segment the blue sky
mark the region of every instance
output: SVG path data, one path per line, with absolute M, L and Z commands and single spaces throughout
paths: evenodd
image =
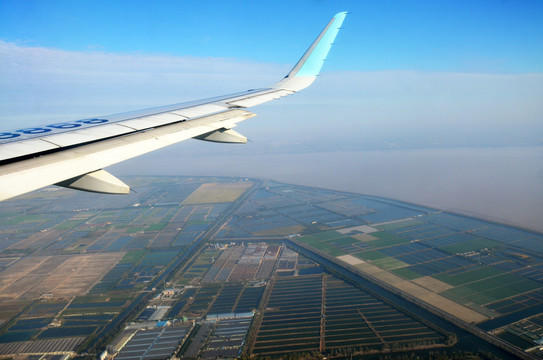
M 201 57 L 225 57 L 250 61 L 292 64 L 334 13 L 345 10 L 351 11 L 328 65 L 328 70 L 374 71 L 379 70 L 419 70 L 498 73 L 526 73 L 543 71 L 543 2 L 535 0 L 515 1 L 482 0 L 404 1 L 204 1 L 127 1 L 40 0 L 2 0 L 0 4 L 0 40 L 27 46 L 35 46 L 75 51 L 93 50 L 114 53 L 132 53 L 186 55 Z

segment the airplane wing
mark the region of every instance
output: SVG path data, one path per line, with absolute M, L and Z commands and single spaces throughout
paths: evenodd
M 258 89 L 197 101 L 170 105 L 126 113 L 52 124 L 41 127 L 26 128 L 0 133 L 0 201 L 53 184 L 85 191 L 118 194 L 127 194 L 130 190 L 127 185 L 102 168 L 190 138 L 208 141 L 228 143 L 245 143 L 248 139 L 231 129 L 238 123 L 257 115 L 246 110 L 250 107 L 289 95 L 308 87 L 316 78 L 344 20 L 346 12 L 336 14 L 291 71 L 279 82 L 268 88 Z

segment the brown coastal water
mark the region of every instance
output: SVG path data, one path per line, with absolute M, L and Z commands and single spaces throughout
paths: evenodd
M 543 147 L 468 148 L 379 151 L 353 151 L 314 153 L 234 155 L 223 154 L 200 156 L 195 152 L 187 153 L 188 145 L 181 145 L 118 165 L 111 172 L 120 175 L 199 175 L 255 177 L 275 180 L 283 182 L 387 197 L 515 225 L 543 232 Z

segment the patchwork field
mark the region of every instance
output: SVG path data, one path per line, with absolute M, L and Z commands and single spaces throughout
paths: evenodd
M 373 276 L 382 281 L 410 294 L 468 322 L 479 323 L 495 317 L 542 305 L 536 294 L 543 290 L 543 255 L 539 251 L 541 247 L 536 235 L 485 222 L 440 213 L 436 214 L 418 214 L 415 218 L 406 218 L 331 230 L 318 231 L 298 237 L 297 240 Z M 392 205 L 379 205 L 391 211 Z M 379 215 L 377 211 L 363 217 Z M 532 301 L 521 301 L 528 298 Z
M 242 181 L 224 178 L 158 178 L 131 178 L 131 186 L 138 190 L 125 197 L 111 197 L 52 188 L 0 204 L 0 345 L 0 354 L 11 353 L 21 347 L 35 345 L 46 351 L 72 351 L 83 340 L 108 339 L 106 325 L 122 326 L 124 321 L 186 320 L 194 316 L 205 331 L 194 338 L 195 357 L 203 350 L 208 357 L 236 356 L 242 344 L 249 344 L 242 356 L 294 357 L 296 352 L 311 356 L 343 357 L 368 352 L 385 357 L 406 354 L 415 347 L 422 358 L 436 351 L 453 355 L 456 347 L 464 352 L 461 336 L 455 346 L 454 341 L 408 311 L 334 277 L 319 265 L 280 244 L 281 239 L 299 241 L 399 289 L 527 350 L 543 335 L 543 317 L 538 315 L 543 307 L 543 235 L 389 199 L 283 184 L 265 180 Z M 178 263 L 211 227 L 218 229 L 207 241 L 206 250 L 188 263 Z M 243 327 L 225 319 L 240 316 Z M 95 344 L 83 350 L 97 356 Z M 156 295 L 148 303 L 145 295 L 156 290 Z M 165 275 L 158 285 L 154 283 L 161 274 Z M 166 269 L 174 263 L 182 267 Z M 237 339 L 228 337 L 235 330 Z

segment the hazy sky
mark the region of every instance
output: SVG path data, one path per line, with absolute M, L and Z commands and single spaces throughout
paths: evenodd
M 224 146 L 191 141 L 149 157 L 170 156 L 179 152 L 179 168 L 186 174 L 183 157 L 201 158 L 210 163 L 228 163 L 228 156 L 247 156 L 257 154 L 275 154 L 284 162 L 267 163 L 283 181 L 281 169 L 304 164 L 303 156 L 285 164 L 285 154 L 394 150 L 398 159 L 409 164 L 399 176 L 414 185 L 405 187 L 387 179 L 388 188 L 364 183 L 356 191 L 372 190 L 375 195 L 398 196 L 398 189 L 403 188 L 411 201 L 428 201 L 428 192 L 416 194 L 417 184 L 432 184 L 432 194 L 451 192 L 451 180 L 445 182 L 443 172 L 432 177 L 433 169 L 419 171 L 422 158 L 415 152 L 406 158 L 405 149 L 523 146 L 536 147 L 528 159 L 517 151 L 518 160 L 507 158 L 504 164 L 524 163 L 519 169 L 534 168 L 529 174 L 515 172 L 504 166 L 501 173 L 482 169 L 486 162 L 475 162 L 472 169 L 462 168 L 462 174 L 474 174 L 472 183 L 462 179 L 453 186 L 455 203 L 473 199 L 473 191 L 486 183 L 497 184 L 485 198 L 497 198 L 526 176 L 530 187 L 504 216 L 526 206 L 526 199 L 532 198 L 530 209 L 543 209 L 543 148 L 543 1 L 454 0 L 430 1 L 130 1 L 22 1 L 1 0 L 0 11 L 0 126 L 6 130 L 181 102 L 271 85 L 284 76 L 336 12 L 350 11 L 320 76 L 311 87 L 296 95 L 250 109 L 260 115 L 235 129 L 254 141 L 246 146 Z M 367 155 L 350 155 L 340 163 L 357 162 L 342 183 L 353 183 L 362 175 Z M 443 160 L 449 170 L 459 162 L 432 156 L 432 164 Z M 131 160 L 127 168 L 135 169 L 150 158 Z M 485 201 L 478 199 L 477 213 L 484 213 Z M 471 154 L 462 149 L 458 155 L 469 160 Z M 492 161 L 492 169 L 499 169 L 500 157 Z M 496 202 L 488 201 L 488 209 L 496 210 Z M 440 207 L 442 199 L 435 195 L 435 205 Z M 397 162 L 383 162 L 383 166 L 397 166 Z M 512 181 L 495 180 L 517 177 Z M 319 174 L 309 168 L 307 174 Z

